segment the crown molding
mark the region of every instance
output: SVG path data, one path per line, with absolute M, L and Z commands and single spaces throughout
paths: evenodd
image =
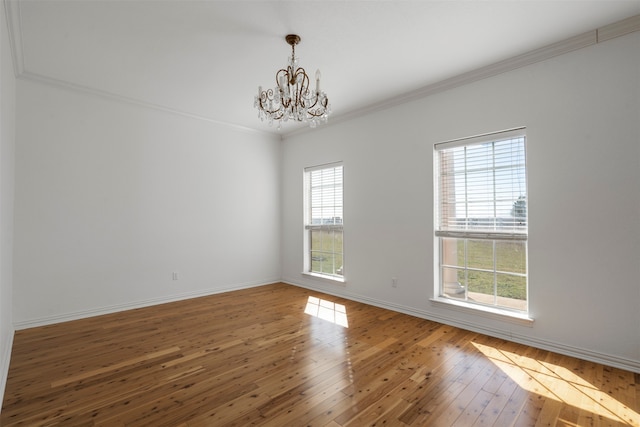
M 157 104 L 97 89 L 87 86 L 80 85 L 66 81 L 45 76 L 27 71 L 23 71 L 17 77 L 17 79 L 38 83 L 53 87 L 61 88 L 70 91 L 127 104 L 164 112 L 180 116 L 207 122 L 239 131 L 252 134 L 259 134 L 271 137 L 278 137 L 272 133 L 214 119 L 210 117 L 196 114 Z
M 628 34 L 638 31 L 640 31 L 640 15 L 636 15 L 600 28 L 596 30 L 597 34 L 597 42 L 599 43 Z
M 408 93 L 403 94 L 342 114 L 328 122 L 324 127 L 333 125 L 423 98 L 510 71 L 540 62 L 580 49 L 590 46 L 640 30 L 640 14 L 576 36 L 482 67 L 423 87 Z M 282 139 L 309 132 L 309 128 L 301 128 L 283 134 Z

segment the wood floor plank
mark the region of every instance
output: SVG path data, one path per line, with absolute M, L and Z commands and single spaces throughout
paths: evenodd
M 142 356 L 106 366 L 59 380 L 54 381 L 50 384 L 52 388 L 63 386 L 72 383 L 77 382 L 106 373 L 117 372 L 124 368 L 131 366 L 134 366 L 165 355 L 179 352 L 181 348 L 175 347 L 172 347 L 165 349 Z
M 500 415 L 506 409 L 511 397 L 518 387 L 517 383 L 505 374 L 503 375 L 495 375 L 482 390 L 489 394 L 489 401 L 473 424 L 475 426 L 486 426 L 499 425 L 497 421 Z M 493 391 L 497 382 L 501 383 L 497 390 Z M 503 372 L 499 368 L 498 371 Z
M 406 395 L 405 399 L 414 405 L 398 419 L 409 425 L 414 425 L 418 419 L 424 419 L 433 415 L 435 408 L 443 404 L 442 399 L 453 392 L 448 389 L 454 387 L 460 390 L 465 386 L 461 383 L 457 383 L 458 378 L 466 372 L 473 365 L 476 360 L 483 360 L 478 352 L 470 352 L 466 347 L 457 352 L 443 351 L 442 347 L 433 346 L 433 350 L 439 359 L 418 383 L 418 386 L 414 388 Z M 442 357 L 443 353 L 447 355 Z
M 36 328 L 16 332 L 0 421 L 1 426 L 127 427 L 292 426 L 492 426 L 579 425 L 640 427 L 640 375 L 564 356 L 278 282 L 275 284 Z M 347 311 L 348 328 L 304 313 L 310 296 L 343 305 Z

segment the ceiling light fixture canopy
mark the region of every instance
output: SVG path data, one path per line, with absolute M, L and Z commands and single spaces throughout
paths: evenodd
M 263 122 L 266 118 L 271 126 L 274 120 L 278 122 L 278 130 L 281 123 L 290 120 L 301 122 L 308 122 L 312 128 L 321 123 L 325 123 L 331 111 L 327 96 L 320 88 L 320 71 L 316 70 L 316 82 L 315 91 L 309 88 L 310 79 L 304 68 L 298 66 L 298 61 L 295 55 L 295 47 L 301 40 L 299 36 L 294 34 L 290 34 L 285 37 L 286 42 L 291 45 L 292 51 L 288 66 L 276 72 L 276 87 L 263 91 L 261 86 L 258 87 L 258 92 L 254 102 L 254 107 L 258 108 L 258 116 Z

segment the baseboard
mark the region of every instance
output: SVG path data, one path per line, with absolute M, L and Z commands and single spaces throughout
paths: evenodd
M 73 312 L 23 321 L 14 322 L 14 326 L 15 330 L 20 330 L 60 323 L 70 321 L 119 312 L 189 299 L 256 287 L 279 282 L 280 278 L 275 278 L 271 280 L 239 283 L 216 288 L 178 294 L 164 297 L 152 298 L 128 303 L 120 304 Z
M 14 339 L 14 330 L 11 330 L 8 338 L 8 342 L 4 349 L 2 356 L 0 370 L 1 368 L 0 377 L 0 398 L 4 399 L 4 394 L 8 378 L 8 374 L 9 370 L 13 343 Z M 2 408 L 0 403 L 0 413 Z
M 413 308 L 346 292 L 342 288 L 334 290 L 295 281 L 282 279 L 282 282 L 292 285 L 336 296 L 401 313 L 426 319 L 478 333 L 561 354 L 633 372 L 640 373 L 640 361 L 634 360 L 555 342 L 518 334 L 515 334 L 511 331 L 497 329 L 474 323 L 462 321 L 458 318 L 434 314 Z

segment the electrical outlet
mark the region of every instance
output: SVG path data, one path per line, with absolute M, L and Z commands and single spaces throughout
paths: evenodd
M 392 277 L 391 282 L 391 286 L 395 288 L 398 286 L 398 281 L 396 277 Z
M 172 274 L 172 279 L 173 281 L 177 281 L 178 279 L 178 272 L 175 272 L 175 270 Z

